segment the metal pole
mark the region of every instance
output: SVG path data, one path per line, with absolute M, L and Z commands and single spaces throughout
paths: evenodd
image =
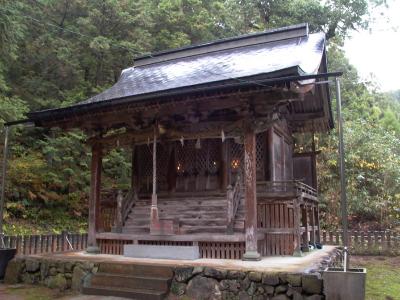
M 5 187 L 6 179 L 7 161 L 8 143 L 9 127 L 5 125 L 4 130 L 4 141 L 3 158 L 2 171 L 1 186 L 0 207 L 0 234 L 2 243 L 2 247 L 4 247 L 3 232 L 3 212 L 5 196 Z
M 344 149 L 343 128 L 343 121 L 341 113 L 341 98 L 340 81 L 338 77 L 335 78 L 336 86 L 337 112 L 338 131 L 339 137 L 339 152 L 340 174 L 341 198 L 341 212 L 343 235 L 343 246 L 348 248 L 348 230 L 347 209 L 347 201 L 346 188 L 345 165 L 345 153 Z

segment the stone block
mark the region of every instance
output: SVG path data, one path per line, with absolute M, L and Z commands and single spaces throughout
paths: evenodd
M 49 262 L 47 260 L 43 260 L 41 263 L 40 270 L 41 281 L 44 281 L 47 276 L 48 276 L 49 272 Z
M 247 288 L 247 293 L 251 296 L 252 296 L 256 293 L 257 289 L 258 288 L 256 283 L 255 282 L 251 282 L 251 283 L 248 289 Z
M 220 280 L 220 289 L 223 290 L 228 290 L 228 291 L 236 294 L 240 291 L 241 287 L 240 282 L 236 280 L 230 279 Z
M 226 278 L 227 272 L 226 270 L 220 270 L 208 267 L 205 267 L 204 272 L 204 276 L 214 278 L 220 280 L 221 280 Z
M 318 278 L 318 276 L 312 275 L 303 275 L 302 278 L 302 288 L 306 293 L 311 294 L 321 294 L 322 292 L 322 279 Z
M 88 274 L 83 268 L 77 265 L 77 266 L 74 267 L 72 275 L 72 279 L 71 288 L 76 291 L 81 291 L 84 277 Z
M 33 273 L 39 270 L 40 266 L 40 263 L 38 259 L 27 259 L 25 263 L 27 273 L 28 272 Z
M 286 277 L 286 279 L 290 286 L 295 287 L 300 287 L 302 284 L 302 275 L 300 274 L 287 274 Z
M 193 276 L 196 275 L 202 274 L 204 270 L 204 267 L 200 266 L 197 266 L 193 268 L 192 274 Z
M 170 290 L 172 294 L 176 295 L 177 296 L 181 296 L 185 294 L 186 287 L 187 285 L 186 283 L 178 282 L 175 280 L 173 280 L 171 284 Z
M 24 261 L 19 259 L 13 259 L 8 263 L 4 279 L 4 283 L 9 284 L 16 284 L 20 282 L 21 274 L 22 271 L 24 267 Z
M 261 282 L 262 278 L 262 273 L 258 272 L 249 272 L 248 276 L 251 281 L 257 282 Z
M 275 293 L 277 294 L 286 293 L 288 289 L 288 286 L 286 285 L 278 285 L 275 289 Z
M 269 295 L 273 295 L 275 290 L 276 289 L 272 286 L 266 285 L 263 286 L 265 293 L 265 294 Z
M 222 295 L 220 290 L 218 281 L 214 279 L 200 276 L 197 276 L 192 279 L 189 282 L 186 289 L 186 294 L 189 298 L 194 299 L 203 300 L 210 299 L 221 299 Z
M 268 285 L 272 286 L 276 286 L 279 285 L 280 281 L 279 280 L 279 276 L 276 274 L 263 274 L 262 279 L 262 283 Z
M 319 295 L 313 295 L 305 297 L 305 300 L 323 300 L 323 296 Z
M 169 259 L 183 259 L 192 260 L 199 259 L 200 255 L 199 246 L 163 246 L 145 245 L 141 245 L 129 244 L 124 246 L 124 256 L 128 257 L 141 258 L 146 258 Z
M 271 300 L 290 300 L 290 298 L 285 294 L 280 294 L 278 295 L 277 295 L 271 298 Z
M 239 300 L 251 300 L 252 297 L 247 294 L 248 293 L 244 291 L 240 291 L 242 292 L 239 292 L 238 296 Z
M 67 287 L 67 281 L 63 274 L 60 273 L 55 276 L 51 276 L 46 279 L 46 286 L 52 289 L 57 289 L 61 291 L 65 290 Z
M 187 283 L 189 279 L 191 279 L 193 276 L 193 267 L 186 267 L 182 268 L 179 268 L 175 269 L 175 280 L 178 282 Z
M 229 270 L 226 277 L 228 278 L 226 279 L 241 279 L 241 280 L 245 278 L 246 277 L 246 273 L 241 271 L 231 270 Z

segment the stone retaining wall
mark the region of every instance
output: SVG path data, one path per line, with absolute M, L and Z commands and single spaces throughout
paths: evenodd
M 294 274 L 276 273 L 276 274 L 256 272 L 252 271 L 248 272 L 225 270 L 221 270 L 205 267 L 188 267 L 175 269 L 174 278 L 171 284 L 171 294 L 179 298 L 186 296 L 191 299 L 238 299 L 242 300 L 249 299 L 270 299 L 279 300 L 294 299 L 298 300 L 303 299 L 310 299 L 314 300 L 323 299 L 323 283 L 319 273 L 309 274 Z
M 299 300 L 315 300 L 324 299 L 323 286 L 323 282 L 321 273 L 325 268 L 335 266 L 341 263 L 342 259 L 342 252 L 338 249 L 336 249 L 317 263 L 304 273 L 279 273 L 248 271 L 244 271 L 217 269 L 206 267 L 193 267 L 175 268 L 174 275 L 170 289 L 170 299 L 215 299 L 237 300 L 257 299 L 286 300 L 290 299 Z
M 89 279 L 91 274 L 96 273 L 98 269 L 98 263 L 94 263 L 89 261 L 73 261 L 57 260 L 49 258 L 25 257 L 17 257 L 12 260 L 8 264 L 4 280 L 5 284 L 15 284 L 21 282 L 31 284 L 43 284 L 50 288 L 61 290 L 59 291 L 70 289 L 80 291 L 85 281 Z
M 318 262 L 304 273 L 281 273 L 220 269 L 203 266 L 188 266 L 175 268 L 170 287 L 169 299 L 180 299 L 184 300 L 191 299 L 199 300 L 204 299 L 236 299 L 240 300 L 253 299 L 262 299 L 285 300 L 289 299 L 300 300 L 304 299 L 311 300 L 324 299 L 321 271 L 327 267 L 336 266 L 342 259 L 342 252 L 336 249 Z M 50 288 L 61 290 L 73 289 L 81 292 L 82 286 L 86 286 L 92 274 L 97 272 L 101 263 L 81 260 L 61 260 L 49 257 L 28 257 L 19 256 L 9 262 L 4 281 L 8 284 L 24 283 L 45 285 Z

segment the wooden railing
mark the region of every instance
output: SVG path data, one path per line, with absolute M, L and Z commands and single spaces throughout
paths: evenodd
M 101 225 L 102 231 L 106 232 L 115 231 L 119 232 L 126 220 L 135 202 L 138 198 L 136 191 L 132 190 L 119 190 L 113 189 L 111 190 L 106 190 L 102 191 L 101 212 Z
M 349 238 L 348 244 L 350 248 L 350 253 L 355 254 L 374 255 L 385 254 L 400 255 L 400 236 L 397 232 L 388 230 L 380 231 L 359 231 L 351 230 L 347 233 Z M 341 229 L 336 231 L 321 231 L 321 243 L 327 245 L 343 245 L 342 240 L 342 233 Z
M 314 198 L 317 198 L 317 191 L 313 188 L 302 182 L 298 180 L 287 180 L 285 181 L 257 181 L 256 186 L 257 184 L 257 193 L 277 193 L 275 194 L 282 193 L 289 193 L 298 194 L 303 193 Z
M 122 191 L 118 191 L 117 202 L 117 217 L 116 224 L 117 228 L 122 228 L 124 225 L 127 218 L 135 203 L 138 199 L 137 191 L 132 189 L 132 190 L 127 191 L 129 192 L 124 196 L 122 195 Z
M 80 234 L 78 233 L 70 233 L 64 232 L 60 234 L 29 235 L 22 236 L 18 235 L 4 235 L 4 243 L 6 248 L 15 248 L 18 255 L 26 255 L 37 254 L 52 253 L 70 251 L 81 251 L 87 249 L 87 233 Z
M 240 171 L 237 176 L 236 181 L 234 187 L 230 185 L 228 186 L 227 191 L 227 200 L 228 205 L 227 220 L 227 229 L 228 233 L 233 233 L 234 231 L 234 224 L 237 211 L 240 204 L 240 201 L 243 195 L 242 194 L 243 186 L 242 179 Z

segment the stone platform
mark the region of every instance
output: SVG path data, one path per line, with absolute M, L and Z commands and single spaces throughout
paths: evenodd
M 150 289 L 154 284 L 164 289 L 151 299 L 163 299 L 167 297 L 174 299 L 185 296 L 191 299 L 312 299 L 323 299 L 323 281 L 320 272 L 328 266 L 334 266 L 341 258 L 341 253 L 336 247 L 326 246 L 321 250 L 315 250 L 302 257 L 266 257 L 257 262 L 234 260 L 205 259 L 187 260 L 154 259 L 132 258 L 114 255 L 90 255 L 83 252 L 74 252 L 40 255 L 20 256 L 12 260 L 7 270 L 5 283 L 38 283 L 62 290 L 71 288 L 75 290 L 94 293 L 129 297 L 134 294 L 137 299 L 142 299 L 139 295 L 137 290 L 130 290 L 121 285 L 125 282 L 129 286 L 145 284 Z M 155 274 L 157 269 L 165 271 L 162 284 Z M 108 284 L 97 290 L 95 284 L 101 282 Z M 149 275 L 144 278 L 137 273 L 138 269 Z M 143 299 L 150 299 L 146 291 L 140 290 L 144 295 Z

